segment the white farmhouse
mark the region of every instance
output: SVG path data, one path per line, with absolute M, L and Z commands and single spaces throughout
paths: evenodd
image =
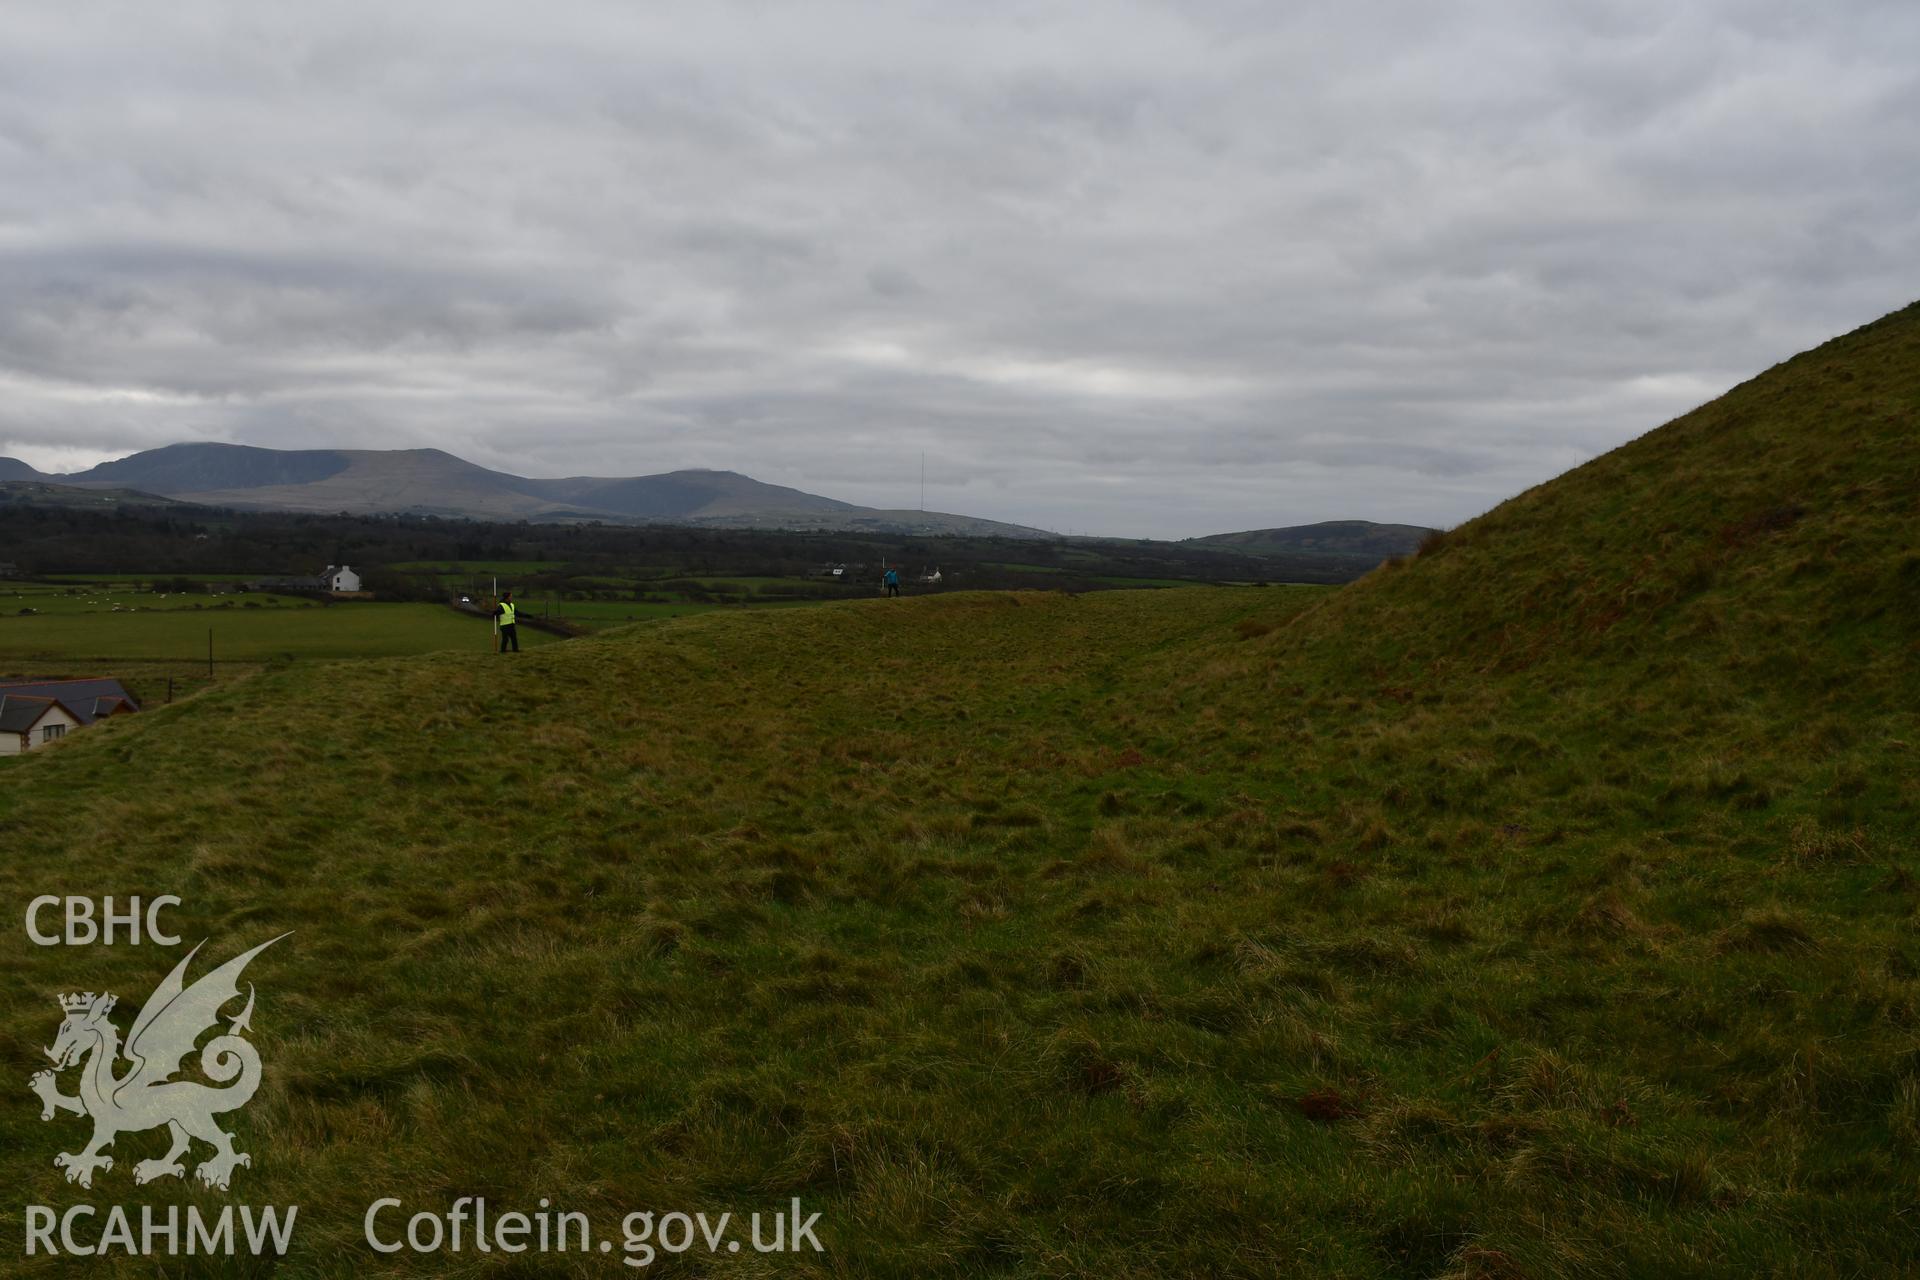
M 349 593 L 358 592 L 362 589 L 360 576 L 347 565 L 333 566 L 329 565 L 323 576 L 325 589 L 334 592 Z

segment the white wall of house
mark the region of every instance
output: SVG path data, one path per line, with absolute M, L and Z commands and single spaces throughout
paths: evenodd
M 22 735 L 10 732 L 0 734 L 0 755 L 18 754 L 23 750 L 37 749 L 48 742 L 47 730 L 50 725 L 57 728 L 52 740 L 56 740 L 80 727 L 80 722 L 57 705 L 52 705 L 34 724 L 27 734 Z
M 333 574 L 331 590 L 339 592 L 357 592 L 362 589 L 360 576 L 348 566 L 340 566 Z

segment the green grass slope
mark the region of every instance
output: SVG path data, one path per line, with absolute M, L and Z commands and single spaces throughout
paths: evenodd
M 825 1256 L 662 1259 L 677 1274 L 1564 1276 L 1888 1275 L 1911 1267 L 1920 1140 L 1920 879 L 1915 876 L 1920 313 L 1911 309 L 1806 355 L 1347 588 L 949 596 L 674 619 L 505 658 L 448 654 L 283 670 L 91 731 L 0 771 L 0 817 L 21 839 L 0 869 L 15 914 L 34 893 L 180 893 L 182 931 L 223 957 L 289 928 L 296 936 L 255 963 L 263 1091 L 231 1124 L 255 1157 L 234 1198 L 302 1206 L 294 1251 L 275 1274 L 608 1274 L 606 1257 L 375 1256 L 360 1241 L 361 1214 L 377 1194 L 438 1211 L 460 1195 L 583 1210 L 608 1235 L 628 1210 L 821 1210 Z M 103 987 L 137 1002 L 176 957 L 146 949 L 41 950 L 16 933 L 0 947 L 7 992 L 0 1051 L 23 1082 L 57 1025 L 56 992 Z M 83 1136 L 78 1120 L 44 1124 L 26 1093 L 0 1113 L 0 1167 L 24 1203 L 222 1201 L 200 1189 L 131 1186 L 125 1168 L 160 1144 L 130 1135 L 92 1193 L 66 1187 L 49 1161 Z M 59 1274 L 60 1260 L 22 1259 L 22 1274 Z
M 1379 576 L 1331 606 L 1318 635 L 1358 658 L 1510 671 L 1552 658 L 1615 663 L 1676 645 L 1698 651 L 1840 645 L 1838 656 L 1857 662 L 1897 656 L 1920 620 L 1920 303 L 1784 363 L 1657 431 L 1514 499 L 1428 545 L 1417 573 Z M 1363 633 L 1381 641 L 1355 650 L 1351 642 Z

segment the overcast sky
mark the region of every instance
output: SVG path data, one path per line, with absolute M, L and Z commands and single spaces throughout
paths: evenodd
M 847 4 L 220 4 L 8 5 L 0 42 L 0 451 L 58 471 L 189 438 L 289 447 L 438 447 L 519 475 L 632 474 L 704 465 L 876 506 L 916 506 L 924 450 L 928 507 L 1082 532 L 1171 537 L 1348 516 L 1449 525 L 1650 428 L 1787 356 L 1920 297 L 1920 6 L 1906 0 L 1513 3 Z

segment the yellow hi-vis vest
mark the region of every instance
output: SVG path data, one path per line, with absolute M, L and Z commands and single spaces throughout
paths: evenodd
M 501 611 L 499 616 L 500 626 L 511 626 L 515 625 L 516 606 L 510 602 L 502 602 L 500 606 Z

